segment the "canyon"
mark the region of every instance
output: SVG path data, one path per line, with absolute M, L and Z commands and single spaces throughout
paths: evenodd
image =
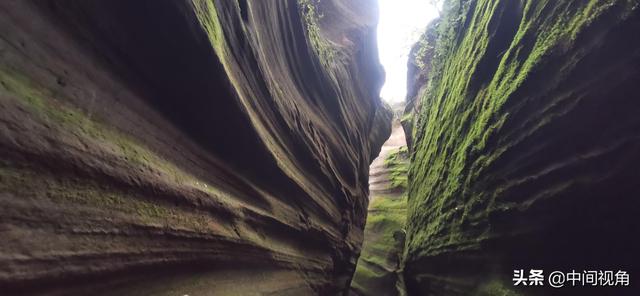
M 409 53 L 406 102 L 389 107 L 379 96 L 386 75 L 379 61 L 376 34 L 379 13 L 376 0 L 29 0 L 0 2 L 0 295 L 581 295 L 638 295 L 640 212 L 638 172 L 640 165 L 640 0 L 446 0 L 439 19 L 431 23 Z M 629 286 L 587 287 L 516 286 L 513 272 L 520 270 L 623 270 L 632 276 Z

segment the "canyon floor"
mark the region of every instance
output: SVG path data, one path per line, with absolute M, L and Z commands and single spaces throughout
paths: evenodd
M 406 145 L 405 134 L 398 120 L 394 120 L 391 137 L 382 145 L 380 154 L 372 163 L 370 167 L 369 194 L 369 202 L 367 223 L 365 227 L 364 240 L 362 250 L 351 287 L 351 295 L 404 295 L 404 285 L 401 274 L 401 259 L 405 233 L 404 229 L 406 213 L 406 205 L 407 199 L 405 194 L 408 162 L 406 152 Z
M 406 145 L 406 141 L 404 131 L 398 121 L 394 121 L 390 138 L 382 146 L 379 156 L 374 160 L 370 166 L 369 185 L 370 196 L 369 194 L 370 203 L 377 198 L 383 196 L 401 196 L 403 191 L 393 187 L 390 175 L 391 172 L 385 164 L 385 160 L 394 152 Z

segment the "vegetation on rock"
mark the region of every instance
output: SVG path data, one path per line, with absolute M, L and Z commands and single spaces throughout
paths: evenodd
M 401 264 L 405 238 L 405 225 L 407 210 L 407 200 L 405 192 L 407 179 L 406 178 L 408 162 L 407 148 L 404 144 L 402 130 L 397 119 L 394 122 L 394 130 L 391 137 L 383 146 L 381 155 L 373 163 L 370 169 L 373 176 L 370 182 L 370 200 L 362 250 L 356 268 L 351 286 L 351 292 L 356 295 L 405 295 L 405 290 Z M 382 184 L 388 184 L 386 188 L 381 188 Z
M 629 218 L 639 212 L 638 202 L 630 198 L 638 193 L 633 187 L 632 171 L 640 164 L 636 148 L 638 144 L 638 116 L 640 104 L 626 94 L 637 93 L 638 63 L 640 59 L 638 38 L 640 8 L 637 1 L 620 0 L 594 1 L 557 1 L 453 0 L 447 2 L 437 29 L 437 38 L 428 81 L 421 85 L 420 106 L 413 121 L 413 141 L 409 176 L 406 263 L 406 273 L 409 290 L 418 294 L 467 294 L 481 287 L 498 287 L 494 279 L 508 283 L 514 267 L 535 264 L 541 268 L 616 265 L 635 269 L 627 263 L 638 259 L 617 227 L 639 226 Z M 609 232 L 606 240 L 591 234 Z M 568 244 L 582 248 L 579 252 L 569 248 Z M 606 257 L 598 251 L 616 255 Z
M 18 295 L 44 294 L 51 295 L 252 295 L 256 294 L 333 295 L 347 291 L 363 237 L 367 200 L 367 168 L 390 133 L 391 111 L 386 109 L 378 95 L 383 78 L 375 44 L 375 0 L 342 3 L 311 1 L 229 1 L 207 0 L 163 1 L 75 1 L 51 0 L 0 2 L 0 221 L 0 292 Z

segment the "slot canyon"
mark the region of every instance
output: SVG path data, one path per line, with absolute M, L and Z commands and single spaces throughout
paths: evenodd
M 474 295 L 640 295 L 640 91 L 640 0 L 444 0 L 438 17 L 422 29 L 414 45 L 407 49 L 406 94 L 399 102 L 384 102 L 380 88 L 394 77 L 380 63 L 377 32 L 382 7 L 374 0 L 0 0 L 0 295 L 347 295 L 351 296 Z M 581 275 L 578 284 L 567 277 L 562 287 L 553 287 L 551 272 Z M 524 275 L 524 283 L 516 278 L 534 270 L 544 272 L 538 285 Z M 602 281 L 603 270 L 613 272 L 609 283 Z

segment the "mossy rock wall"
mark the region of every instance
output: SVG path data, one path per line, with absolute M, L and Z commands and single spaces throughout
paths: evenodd
M 123 0 L 87 1 L 0 1 L 0 294 L 107 295 L 335 295 L 347 290 L 360 248 L 366 213 L 368 165 L 389 134 L 391 115 L 378 98 L 382 77 L 375 44 L 376 6 L 374 1 L 315 1 Z
M 576 270 L 602 269 L 623 270 L 638 274 L 640 241 L 633 238 L 639 231 L 640 189 L 637 185 L 640 162 L 640 42 L 640 9 L 638 1 L 623 0 L 563 1 L 541 0 L 448 0 L 437 30 L 438 36 L 429 79 L 419 100 L 421 108 L 413 120 L 413 150 L 409 175 L 408 215 L 405 273 L 410 295 L 549 295 L 555 293 L 574 295 L 633 294 L 639 286 L 607 290 L 580 288 L 550 291 L 548 285 L 541 288 L 513 288 L 513 269 Z

